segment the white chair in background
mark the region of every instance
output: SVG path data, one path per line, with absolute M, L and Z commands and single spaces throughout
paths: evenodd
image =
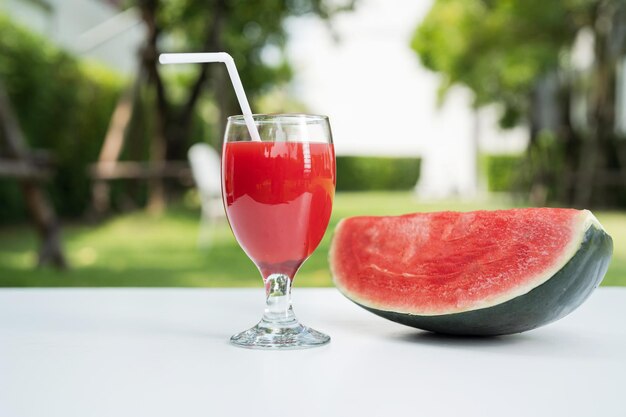
M 221 218 L 225 216 L 221 194 L 221 167 L 220 157 L 214 148 L 204 143 L 198 143 L 191 146 L 188 152 L 188 157 L 191 168 L 193 178 L 196 184 L 201 202 L 201 207 L 202 211 L 198 239 L 198 245 L 205 248 L 210 246 L 215 224 Z

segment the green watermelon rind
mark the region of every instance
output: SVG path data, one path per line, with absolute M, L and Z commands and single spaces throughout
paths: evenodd
M 562 268 L 543 283 L 524 294 L 493 306 L 455 313 L 436 315 L 419 315 L 373 308 L 355 301 L 350 294 L 343 292 L 345 296 L 368 311 L 392 321 L 416 328 L 444 334 L 475 336 L 494 336 L 518 333 L 533 329 L 557 320 L 572 312 L 584 302 L 599 285 L 608 268 L 613 249 L 612 239 L 598 223 L 594 222 L 589 224 L 579 248 Z

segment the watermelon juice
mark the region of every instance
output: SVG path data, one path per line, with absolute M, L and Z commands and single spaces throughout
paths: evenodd
M 324 235 L 331 213 L 336 179 L 334 149 L 332 144 L 313 142 L 228 142 L 224 144 L 222 170 L 222 183 L 225 208 L 231 228 L 239 244 L 258 267 L 264 278 L 275 273 L 284 274 L 292 278 L 305 259 L 314 251 Z

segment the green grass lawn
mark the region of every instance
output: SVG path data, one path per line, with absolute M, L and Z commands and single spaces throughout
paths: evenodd
M 225 221 L 216 227 L 212 245 L 207 249 L 198 249 L 197 244 L 199 210 L 179 207 L 158 218 L 141 212 L 120 216 L 96 226 L 86 225 L 68 226 L 64 228 L 65 245 L 72 267 L 69 271 L 61 272 L 46 268 L 34 269 L 36 241 L 33 230 L 26 225 L 0 228 L 0 286 L 199 286 L 208 287 L 231 286 L 261 286 L 261 280 L 255 268 L 238 246 Z M 296 286 L 332 286 L 327 260 L 331 232 L 340 218 L 355 215 L 398 214 L 415 211 L 460 210 L 507 208 L 513 206 L 507 200 L 491 200 L 487 202 L 446 202 L 428 203 L 420 202 L 410 193 L 341 193 L 337 195 L 329 230 L 319 248 L 302 268 L 297 277 Z M 626 213 L 600 212 L 597 216 L 614 239 L 615 254 L 604 285 L 626 285 Z

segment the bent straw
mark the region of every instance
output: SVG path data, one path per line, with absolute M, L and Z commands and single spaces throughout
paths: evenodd
M 222 52 L 214 53 L 168 53 L 160 54 L 159 61 L 162 64 L 179 64 L 202 63 L 209 63 L 220 62 L 225 64 L 243 114 L 246 125 L 253 141 L 261 141 L 261 139 L 254 121 L 250 107 L 233 58 L 228 53 Z

